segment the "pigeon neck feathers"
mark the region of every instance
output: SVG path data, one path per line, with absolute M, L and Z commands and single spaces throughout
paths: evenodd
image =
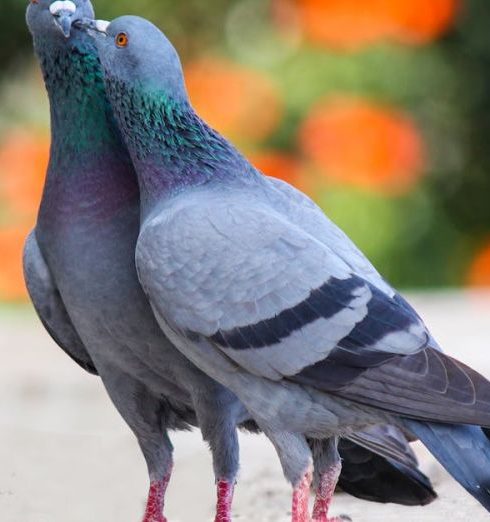
M 81 214 L 89 216 L 111 215 L 125 205 L 133 205 L 139 201 L 138 184 L 129 155 L 117 126 L 110 104 L 106 96 L 102 72 L 96 49 L 89 40 L 86 46 L 71 45 L 38 54 L 50 102 L 52 140 L 49 164 L 41 206 L 39 221 L 47 225 L 73 218 Z
M 160 90 L 149 92 L 118 78 L 106 76 L 106 85 L 115 113 L 138 173 L 142 202 L 157 201 L 189 188 L 220 180 L 244 179 L 256 172 L 241 154 L 223 137 L 207 125 L 194 111 L 188 100 L 173 98 Z
M 105 95 L 103 78 L 97 52 L 94 46 L 88 41 L 86 45 L 68 46 L 39 54 L 42 71 L 50 102 L 52 136 L 51 163 L 56 165 L 60 162 L 72 164 L 87 160 L 84 153 L 94 156 L 101 153 L 105 148 L 117 146 L 117 136 L 116 126 L 109 103 Z

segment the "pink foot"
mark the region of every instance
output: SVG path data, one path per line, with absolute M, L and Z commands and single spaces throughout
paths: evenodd
M 312 467 L 305 474 L 298 486 L 293 490 L 292 511 L 292 522 L 311 522 L 309 514 L 309 501 L 310 491 L 313 475 Z
M 234 491 L 234 484 L 233 484 L 226 480 L 219 480 L 217 484 L 217 504 L 215 522 L 231 522 L 232 518 L 231 514 L 233 497 Z
M 163 514 L 164 502 L 166 490 L 170 479 L 170 472 L 164 479 L 158 482 L 151 482 L 144 518 L 143 517 L 143 522 L 167 522 L 167 520 Z
M 329 469 L 327 472 L 322 475 L 318 489 L 316 493 L 316 497 L 313 512 L 313 522 L 344 522 L 351 519 L 347 517 L 328 517 L 328 513 L 332 502 L 333 496 L 341 470 L 341 465 L 337 464 Z
M 323 515 L 318 518 L 314 518 L 312 522 L 351 522 L 350 518 L 346 516 L 332 517 L 329 518 L 324 515 Z

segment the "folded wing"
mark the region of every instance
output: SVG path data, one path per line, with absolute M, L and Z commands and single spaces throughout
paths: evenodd
M 252 199 L 225 197 L 215 192 L 208 195 L 196 194 L 166 212 L 164 218 L 156 218 L 145 227 L 138 246 L 137 261 L 141 280 L 157 313 L 177 332 L 191 341 L 198 339 L 225 355 L 242 369 L 259 376 L 278 381 L 285 380 L 339 395 L 357 402 L 416 418 L 490 425 L 490 385 L 475 372 L 437 351 L 425 326 L 415 312 L 396 294 L 367 280 L 333 250 L 268 206 Z
M 72 323 L 61 297 L 56 287 L 37 243 L 34 231 L 27 237 L 24 253 L 24 270 L 26 285 L 39 318 L 52 338 L 65 352 L 71 358 L 80 366 L 88 372 L 94 375 L 98 374 L 94 364 L 75 328 Z

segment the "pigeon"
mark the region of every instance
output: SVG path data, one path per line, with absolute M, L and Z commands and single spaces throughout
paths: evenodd
M 417 312 L 380 274 L 344 233 L 305 195 L 286 183 L 275 183 L 254 168 L 238 150 L 197 115 L 189 102 L 179 55 L 164 34 L 147 19 L 125 16 L 111 22 L 96 22 L 93 32 L 104 71 L 106 90 L 138 176 L 143 217 L 135 255 L 139 278 L 162 329 L 175 346 L 199 368 L 234 392 L 277 450 L 285 476 L 293 486 L 292 521 L 310 521 L 307 493 L 313 480 L 312 451 L 307 439 L 327 441 L 313 518 L 316 522 L 335 521 L 328 512 L 341 467 L 336 438 L 379 424 L 395 424 L 421 440 L 449 473 L 490 512 L 490 444 L 481 428 L 490 426 L 490 383 L 474 370 L 442 352 Z
M 140 202 L 137 178 L 106 98 L 96 47 L 91 38 L 75 26 L 80 19 L 95 17 L 89 0 L 63 1 L 38 0 L 28 5 L 27 18 L 50 98 L 53 140 L 49 168 L 37 226 L 27 239 L 24 256 L 25 278 L 32 300 L 42 322 L 57 344 L 86 371 L 100 376 L 112 401 L 137 438 L 148 465 L 151 482 L 144 522 L 163 522 L 164 498 L 172 467 L 172 446 L 167 432 L 172 429 L 186 429 L 199 424 L 213 451 L 218 484 L 220 521 L 227 520 L 231 506 L 231 490 L 238 465 L 238 450 L 234 428 L 238 421 L 250 426 L 249 415 L 233 394 L 202 373 L 174 348 L 159 327 L 137 277 L 134 256 L 140 221 Z M 342 482 L 346 492 L 352 483 L 352 494 L 384 502 L 391 500 L 418 504 L 432 500 L 436 496 L 427 480 L 410 457 L 404 435 L 398 431 L 398 454 L 388 461 L 353 443 L 341 455 L 357 448 L 352 456 L 359 471 Z M 387 467 L 398 480 L 392 489 L 372 494 L 378 473 L 384 478 Z M 380 430 L 376 444 L 390 446 L 390 439 Z M 359 463 L 358 452 L 366 457 Z M 366 478 L 360 486 L 359 477 Z
M 56 342 L 85 369 L 100 376 L 110 398 L 119 412 L 136 436 L 147 463 L 151 482 L 144 522 L 162 522 L 165 492 L 172 468 L 172 447 L 168 434 L 171 429 L 185 429 L 198 424 L 213 453 L 219 493 L 218 510 L 227 511 L 231 496 L 230 483 L 236 475 L 238 464 L 236 425 L 250 416 L 233 394 L 192 365 L 166 338 L 157 323 L 137 277 L 134 255 L 140 220 L 140 201 L 137 181 L 131 161 L 117 129 L 105 92 L 100 65 L 93 40 L 84 32 L 72 27 L 78 19 L 95 17 L 89 0 L 59 1 L 38 0 L 29 4 L 27 19 L 46 84 L 51 106 L 52 144 L 46 183 L 36 226 L 26 241 L 24 256 L 25 277 L 30 296 L 42 321 Z

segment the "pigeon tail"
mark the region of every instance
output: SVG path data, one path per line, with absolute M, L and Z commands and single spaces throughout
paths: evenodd
M 403 421 L 408 429 L 417 436 L 447 471 L 477 500 L 490 512 L 490 442 L 480 427 L 474 426 L 448 425 L 411 420 L 407 419 Z
M 342 459 L 342 471 L 339 481 L 339 487 L 345 492 L 356 497 L 373 502 L 386 503 L 394 503 L 409 506 L 421 506 L 429 504 L 438 497 L 432 486 L 430 480 L 418 469 L 416 462 L 412 464 L 389 458 L 382 457 L 346 439 L 342 439 L 339 443 L 339 449 Z

